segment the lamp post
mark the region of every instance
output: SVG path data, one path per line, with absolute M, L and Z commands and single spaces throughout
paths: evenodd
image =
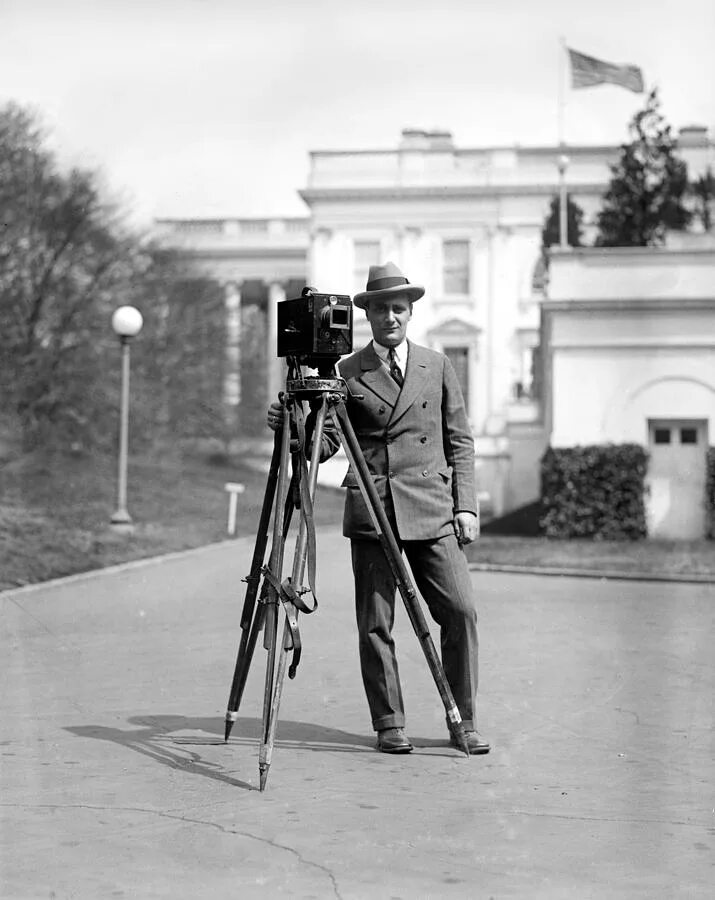
M 143 323 L 142 314 L 133 306 L 123 306 L 116 309 L 112 317 L 112 326 L 120 341 L 122 360 L 120 427 L 118 471 L 118 489 L 117 508 L 110 520 L 111 524 L 117 526 L 131 526 L 132 520 L 127 509 L 127 475 L 128 441 L 129 391 L 130 356 L 130 342 L 141 330 Z
M 566 178 L 566 171 L 570 161 L 568 155 L 562 154 L 558 158 L 559 184 L 559 245 L 562 250 L 568 246 L 568 218 L 567 201 Z

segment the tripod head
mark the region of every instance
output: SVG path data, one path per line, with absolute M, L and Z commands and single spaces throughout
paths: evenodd
M 336 364 L 339 358 L 289 356 L 287 360 L 288 364 L 288 375 L 286 381 L 286 393 L 301 399 L 311 399 L 323 394 L 337 394 L 343 399 L 348 396 L 347 386 L 345 382 L 336 371 Z M 317 369 L 317 375 L 304 375 L 302 369 L 303 364 L 312 369 Z
M 302 354 L 298 355 L 290 355 L 286 358 L 289 371 L 289 377 L 299 375 L 302 366 L 317 371 L 317 377 L 324 379 L 337 378 L 336 366 L 341 356 L 315 356 L 307 354 Z

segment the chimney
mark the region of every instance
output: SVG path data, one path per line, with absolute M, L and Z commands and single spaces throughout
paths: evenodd
M 427 133 L 421 129 L 403 129 L 401 135 L 401 140 L 399 145 L 399 149 L 404 150 L 424 150 L 427 146 Z
M 401 140 L 399 146 L 399 150 L 453 150 L 454 146 L 451 132 L 446 130 L 403 129 L 401 135 Z
M 678 134 L 678 143 L 679 147 L 684 148 L 707 147 L 709 139 L 707 126 L 697 125 L 690 125 L 681 127 Z
M 430 145 L 430 149 L 453 150 L 454 146 L 451 132 L 446 130 L 434 130 L 427 133 L 427 135 Z

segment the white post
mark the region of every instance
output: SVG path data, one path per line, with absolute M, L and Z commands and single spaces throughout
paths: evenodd
M 246 488 L 242 483 L 226 482 L 225 489 L 229 494 L 229 507 L 228 514 L 227 531 L 229 535 L 235 534 L 236 528 L 237 512 L 238 494 L 242 494 Z
M 229 508 L 227 529 L 229 534 L 231 535 L 235 534 L 237 505 L 237 493 L 231 492 L 229 496 Z
M 125 524 L 130 525 L 132 521 L 127 509 L 127 482 L 128 448 L 129 391 L 130 363 L 130 339 L 125 336 L 120 336 L 122 364 L 120 411 L 120 429 L 118 467 L 118 483 L 117 508 L 110 520 L 111 524 L 121 525 Z
M 568 56 L 568 51 L 564 37 L 559 37 L 559 48 L 557 56 L 558 66 L 557 74 L 558 82 L 558 87 L 557 102 L 558 106 L 557 113 L 558 118 L 557 129 L 557 142 L 560 149 L 564 149 L 566 140 L 565 131 L 565 112 L 566 100 Z
M 566 147 L 565 140 L 565 114 L 567 70 L 567 60 L 568 52 L 564 36 L 559 38 L 558 66 L 558 143 L 560 156 L 558 161 L 559 181 L 559 245 L 562 250 L 568 246 L 567 216 L 567 199 L 566 180 L 565 176 L 568 159 L 565 154 Z
M 494 338 L 493 332 L 494 326 L 494 313 L 495 301 L 494 294 L 497 283 L 497 246 L 498 225 L 488 229 L 488 285 L 485 309 L 485 336 L 486 342 L 485 351 L 486 398 L 485 421 L 488 421 L 493 411 L 493 390 L 494 374 L 493 370 L 494 360 L 493 348 Z
M 132 306 L 121 306 L 112 315 L 112 327 L 120 340 L 122 363 L 120 409 L 120 424 L 118 470 L 118 487 L 117 508 L 109 522 L 118 528 L 132 530 L 132 520 L 127 509 L 128 424 L 129 416 L 130 340 L 140 332 L 143 322 L 141 312 Z
M 569 163 L 569 159 L 563 152 L 559 157 L 558 163 L 559 179 L 559 241 L 560 249 L 565 249 L 568 245 L 568 215 L 567 194 L 566 171 Z

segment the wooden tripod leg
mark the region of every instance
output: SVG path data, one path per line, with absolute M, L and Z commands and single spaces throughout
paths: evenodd
M 236 709 L 236 715 L 231 715 L 231 727 L 237 716 L 237 711 L 245 686 L 251 662 L 259 636 L 265 625 L 266 611 L 268 607 L 267 594 L 269 584 L 265 579 L 256 612 L 253 619 L 246 644 L 244 657 L 237 692 L 238 699 Z M 285 542 L 290 525 L 293 508 L 287 497 L 283 517 L 283 528 L 281 540 Z
M 284 682 L 288 656 L 293 647 L 290 629 L 286 620 L 284 625 L 282 646 L 275 679 L 275 688 L 271 703 L 268 732 L 264 732 L 264 740 L 261 746 L 259 759 L 260 791 L 264 791 L 271 763 L 279 710 Z M 321 446 L 327 408 L 326 400 L 324 399 L 316 418 L 308 481 L 309 495 L 312 501 L 315 497 Z M 302 583 L 305 567 L 308 544 L 306 521 L 301 518 L 294 556 L 291 579 L 293 585 L 298 586 Z M 299 612 L 295 610 L 296 620 Z
M 330 409 L 330 413 L 366 504 L 389 564 L 392 570 L 413 628 L 419 640 L 444 706 L 452 733 L 467 756 L 469 752 L 461 717 L 429 631 L 428 625 L 418 601 L 417 594 L 403 560 L 402 555 L 375 487 L 342 399 Z
M 268 539 L 270 517 L 273 509 L 279 470 L 281 453 L 281 434 L 276 433 L 263 502 L 249 575 L 246 577 L 247 586 L 240 625 L 242 631 L 225 719 L 225 741 L 228 741 L 233 725 L 236 720 L 255 646 L 255 637 L 257 633 L 254 623 L 260 619 L 258 630 L 263 626 L 262 606 L 254 616 L 255 608 Z
M 285 506 L 288 484 L 288 472 L 290 452 L 290 440 L 291 432 L 288 412 L 286 409 L 281 436 L 281 449 L 276 502 L 273 525 L 273 542 L 268 567 L 274 578 L 280 582 L 283 563 L 285 540 L 284 522 L 288 519 L 287 515 L 282 519 L 278 512 Z M 262 730 L 262 748 L 270 725 L 269 716 L 273 687 L 275 664 L 277 632 L 277 610 L 279 599 L 275 587 L 269 582 L 266 586 L 264 609 L 264 647 L 267 651 L 267 660 L 265 677 Z M 260 757 L 258 769 L 262 772 Z

